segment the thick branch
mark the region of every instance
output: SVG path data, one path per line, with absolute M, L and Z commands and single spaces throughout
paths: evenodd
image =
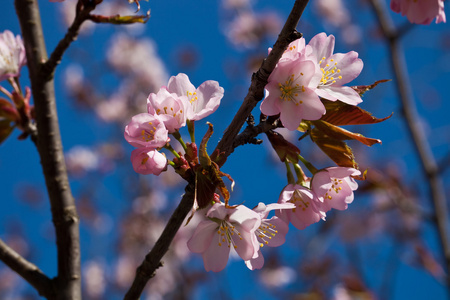
M 153 248 L 146 256 L 143 262 L 138 268 L 132 285 L 124 298 L 125 300 L 138 299 L 140 296 L 148 280 L 154 276 L 156 269 L 162 265 L 161 259 L 168 250 L 171 243 L 176 234 L 186 217 L 193 207 L 194 201 L 194 183 L 189 183 L 185 189 L 185 193 L 182 198 L 179 205 L 173 213 L 166 226 Z
M 296 31 L 296 27 L 301 16 L 309 0 L 296 0 L 285 24 L 272 50 L 266 59 L 262 63 L 260 68 L 252 77 L 251 85 L 242 105 L 225 131 L 223 137 L 218 144 L 215 150 L 221 152 L 218 164 L 223 165 L 228 157 L 233 151 L 233 142 L 241 129 L 245 121 L 259 101 L 261 101 L 264 95 L 264 88 L 271 73 L 275 67 L 286 48 L 291 42 L 301 37 L 301 34 Z
M 388 40 L 391 56 L 391 60 L 397 84 L 404 120 L 418 155 L 424 174 L 425 180 L 429 186 L 431 198 L 436 218 L 436 224 L 440 239 L 440 241 L 446 263 L 447 275 L 447 287 L 450 288 L 450 277 L 448 273 L 450 270 L 450 246 L 448 238 L 448 219 L 445 192 L 436 161 L 420 122 L 420 118 L 416 108 L 410 83 L 403 51 L 395 28 L 383 1 L 375 0 L 371 0 L 383 33 Z
M 52 292 L 53 294 L 52 284 L 51 280 L 35 265 L 29 262 L 0 239 L 0 260 L 4 262 L 8 266 L 19 275 L 22 277 L 36 289 L 41 296 L 48 298 L 53 298 Z
M 36 0 L 15 0 L 16 11 L 19 18 L 26 51 L 33 98 L 34 100 L 38 135 L 37 144 L 50 201 L 52 215 L 56 233 L 56 241 L 58 253 L 58 274 L 55 280 L 58 287 L 56 299 L 81 299 L 80 270 L 80 255 L 78 218 L 73 197 L 69 185 L 64 159 L 54 95 L 54 84 L 52 78 L 41 68 L 47 60 L 47 54 L 44 41 L 38 5 Z

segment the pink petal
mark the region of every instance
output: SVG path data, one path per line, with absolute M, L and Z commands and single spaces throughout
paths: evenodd
M 202 255 L 204 263 L 205 270 L 208 271 L 218 272 L 223 270 L 227 264 L 230 251 L 228 244 L 222 242 L 220 247 L 218 244 L 220 242 L 217 240 L 213 240 L 210 245 Z
M 169 82 L 167 88 L 170 93 L 174 93 L 178 95 L 179 96 L 187 96 L 188 91 L 192 93 L 196 91 L 195 87 L 190 81 L 187 75 L 183 73 L 180 73 L 176 76 L 172 76 L 169 80 Z
M 209 220 L 204 221 L 200 222 L 194 232 L 193 236 L 188 240 L 187 245 L 190 251 L 196 253 L 201 253 L 205 252 L 212 242 L 213 237 L 217 233 L 218 224 Z
M 355 90 L 350 87 L 346 86 L 336 86 L 330 85 L 332 86 L 325 87 L 321 87 L 315 91 L 318 95 L 322 97 L 329 100 L 339 100 L 350 105 L 356 105 L 362 102 L 362 100 L 360 96 Z M 320 95 L 318 91 L 320 90 L 323 91 L 327 94 L 331 96 L 331 99 L 325 95 Z
M 327 58 L 331 56 L 334 50 L 335 38 L 333 35 L 331 35 L 327 37 L 326 33 L 319 33 L 311 39 L 308 45 L 312 47 L 318 61 L 322 60 L 323 57 Z
M 335 77 L 338 75 L 342 76 L 342 79 L 336 79 L 335 87 L 337 85 L 341 86 L 353 80 L 358 77 L 362 70 L 364 65 L 361 59 L 358 58 L 358 53 L 354 51 L 351 51 L 345 54 L 341 53 L 337 53 L 331 56 L 327 61 L 328 63 L 332 58 L 337 63 L 336 67 L 341 70 Z
M 275 228 L 274 228 L 277 232 L 272 238 L 268 240 L 268 242 L 267 246 L 273 247 L 277 247 L 285 243 L 285 237 L 289 230 L 289 228 L 288 223 L 279 218 L 275 216 L 270 219 L 271 220 L 265 221 L 275 226 Z
M 246 266 L 251 270 L 260 269 L 263 267 L 264 263 L 264 258 L 262 255 L 261 251 L 258 251 L 252 259 L 245 261 Z
M 244 260 L 250 260 L 253 256 L 255 252 L 255 249 L 258 249 L 259 245 L 259 244 L 256 239 L 254 232 L 248 232 L 236 226 L 236 228 L 241 234 L 241 238 L 240 238 L 236 235 L 233 236 L 233 241 L 235 244 L 235 249 L 239 256 Z
M 220 87 L 218 81 L 208 80 L 201 84 L 196 91 L 197 93 L 197 100 L 193 101 L 191 99 L 191 103 L 193 107 L 193 114 L 187 117 L 191 120 L 199 120 L 211 114 L 216 111 L 219 106 L 224 94 L 224 88 Z

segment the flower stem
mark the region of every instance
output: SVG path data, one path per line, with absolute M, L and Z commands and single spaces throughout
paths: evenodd
M 190 133 L 191 142 L 194 143 L 195 143 L 195 122 L 194 120 L 190 121 L 192 120 L 187 120 L 187 124 L 189 135 Z
M 176 130 L 176 131 L 172 133 L 172 135 L 182 146 L 185 152 L 187 151 L 187 147 L 180 134 L 178 130 Z
M 316 173 L 317 173 L 318 169 L 313 166 L 310 162 L 305 159 L 299 154 L 298 157 L 299 159 L 313 175 Z
M 164 147 L 164 148 L 169 150 L 175 157 L 180 158 L 180 155 L 175 151 L 171 145 L 167 143 Z
M 303 187 L 305 180 L 305 174 L 299 164 L 293 164 L 295 172 L 297 176 L 297 184 L 302 185 Z
M 286 160 L 285 163 L 287 171 L 287 175 L 288 183 L 291 184 L 295 184 L 295 179 L 292 172 L 290 167 L 289 164 L 288 160 Z
M 12 94 L 6 89 L 4 87 L 0 86 L 0 92 L 4 93 L 5 95 L 11 99 L 12 99 Z

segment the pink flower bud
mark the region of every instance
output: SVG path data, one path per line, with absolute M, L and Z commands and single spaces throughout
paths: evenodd
M 150 174 L 159 175 L 163 171 L 167 169 L 167 161 L 166 156 L 155 150 L 148 148 L 143 147 L 133 150 L 131 154 L 131 161 L 134 169 L 137 173 L 146 175 Z

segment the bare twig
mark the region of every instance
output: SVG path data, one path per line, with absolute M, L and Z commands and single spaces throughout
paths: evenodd
M 54 83 L 49 73 L 53 67 L 42 68 L 47 61 L 47 56 L 38 5 L 36 0 L 15 0 L 16 11 L 19 19 L 26 51 L 30 78 L 35 107 L 36 120 L 38 133 L 37 144 L 50 201 L 52 215 L 56 233 L 56 240 L 58 255 L 58 274 L 54 282 L 58 286 L 56 299 L 81 299 L 80 262 L 79 230 L 77 214 L 74 201 L 69 184 L 64 159 L 54 95 Z
M 45 76 L 45 78 L 52 75 L 55 69 L 60 62 L 63 55 L 73 41 L 75 41 L 78 35 L 81 26 L 83 22 L 89 19 L 90 12 L 94 10 L 97 5 L 95 1 L 79 1 L 77 8 L 77 13 L 75 18 L 72 24 L 69 28 L 65 36 L 60 41 L 51 54 L 49 59 L 42 65 L 42 76 Z
M 219 165 L 223 165 L 228 157 L 233 151 L 234 140 L 238 134 L 250 113 L 257 104 L 264 97 L 264 88 L 271 73 L 275 67 L 286 48 L 291 42 L 301 37 L 300 33 L 296 31 L 296 27 L 301 16 L 309 0 L 296 0 L 288 18 L 272 50 L 266 59 L 263 61 L 261 66 L 257 72 L 253 74 L 250 87 L 247 95 L 245 98 L 243 103 L 234 117 L 230 124 L 225 131 L 223 137 L 218 144 L 215 150 L 220 152 L 220 157 L 217 162 Z
M 439 238 L 446 264 L 447 274 L 447 286 L 450 294 L 450 277 L 448 273 L 450 269 L 450 246 L 448 238 L 448 223 L 447 206 L 445 196 L 445 192 L 436 161 L 427 139 L 421 126 L 419 115 L 417 111 L 407 71 L 404 53 L 399 40 L 399 36 L 394 26 L 384 2 L 379 0 L 371 0 L 371 3 L 376 13 L 379 23 L 384 35 L 388 41 L 391 55 L 391 60 L 395 76 L 404 120 L 418 155 L 420 163 L 424 173 L 424 178 L 428 185 L 430 190 L 430 194 L 436 217 L 436 226 L 439 234 Z
M 156 269 L 162 265 L 161 259 L 168 250 L 171 243 L 176 234 L 186 217 L 193 207 L 194 201 L 194 183 L 190 183 L 185 187 L 185 192 L 178 206 L 173 213 L 165 228 L 152 249 L 146 256 L 141 265 L 137 269 L 135 278 L 130 288 L 123 299 L 127 300 L 134 299 L 139 299 L 140 296 L 148 280 L 154 276 Z
M 4 262 L 8 266 L 19 275 L 22 277 L 36 289 L 40 295 L 48 299 L 53 298 L 54 294 L 52 287 L 52 281 L 35 265 L 29 262 L 0 239 L 0 260 Z

